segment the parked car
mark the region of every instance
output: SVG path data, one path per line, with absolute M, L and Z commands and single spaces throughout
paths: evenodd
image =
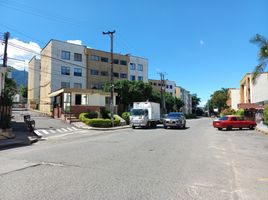
M 185 128 L 186 126 L 186 119 L 183 113 L 179 112 L 170 112 L 163 121 L 163 124 L 165 129 L 169 127 L 181 128 Z
M 227 115 L 229 116 L 224 116 L 218 119 L 213 121 L 213 126 L 219 130 L 221 130 L 225 128 L 227 130 L 232 130 L 234 128 L 239 128 L 241 130 L 243 128 L 245 128 L 254 129 L 256 126 L 257 125 L 255 121 L 246 120 L 242 117 L 233 115 Z

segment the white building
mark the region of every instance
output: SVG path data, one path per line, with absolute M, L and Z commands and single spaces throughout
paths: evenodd
M 46 46 L 42 49 L 41 54 L 41 66 L 40 75 L 41 73 L 40 82 L 40 111 L 48 113 L 51 111 L 52 99 L 47 95 L 61 88 L 69 88 L 86 89 L 86 58 L 84 53 L 86 47 L 84 46 L 56 40 L 50 40 Z
M 130 59 L 130 60 L 128 68 L 128 79 L 131 81 L 142 81 L 146 83 L 148 83 L 148 60 L 144 58 L 134 56 L 130 55 L 128 55 Z
M 255 83 L 251 81 L 250 80 L 251 94 L 250 92 L 251 103 L 263 103 L 268 101 L 268 72 L 264 72 L 264 73 L 259 74 L 256 79 Z M 251 77 L 252 79 L 252 75 L 251 73 Z
M 165 80 L 165 92 L 169 93 L 170 94 L 174 97 L 176 96 L 175 91 L 176 84 L 175 81 Z
M 192 94 L 191 96 L 190 92 L 183 88 L 178 86 L 176 86 L 175 90 L 175 94 L 177 98 L 180 98 L 184 103 L 184 105 L 182 109 L 182 112 L 187 114 L 191 114 L 192 112 Z
M 240 102 L 240 89 L 232 88 L 231 87 L 228 91 L 228 98 L 227 105 L 231 107 L 232 109 L 237 110 L 238 110 L 238 105 Z

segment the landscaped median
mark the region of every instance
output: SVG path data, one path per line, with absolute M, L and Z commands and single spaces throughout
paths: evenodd
M 96 112 L 94 112 L 91 111 L 86 113 L 82 113 L 79 115 L 79 119 L 85 124 L 83 125 L 82 125 L 78 123 L 75 124 L 81 128 L 99 130 L 112 130 L 116 129 L 129 128 L 129 126 L 125 126 L 125 120 L 118 116 L 119 115 L 114 115 L 114 127 L 112 127 L 112 122 L 110 118 L 109 117 L 108 119 L 109 115 L 103 116 L 106 118 L 97 117 L 100 115 Z

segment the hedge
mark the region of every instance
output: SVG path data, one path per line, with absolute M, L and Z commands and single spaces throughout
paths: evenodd
M 123 113 L 122 114 L 122 118 L 127 122 L 125 123 L 129 124 L 130 118 L 130 112 L 125 112 Z
M 91 126 L 94 127 L 111 127 L 112 124 L 111 119 L 95 118 L 91 119 L 87 118 L 88 114 L 87 116 L 88 113 L 82 113 L 79 115 L 79 119 L 86 124 Z M 116 126 L 120 126 L 120 118 L 116 115 L 114 115 L 114 125 Z
M 263 114 L 264 120 L 264 124 L 268 125 L 268 106 L 267 104 L 264 108 Z

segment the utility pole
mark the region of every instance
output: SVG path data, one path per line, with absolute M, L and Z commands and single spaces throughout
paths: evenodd
M 8 41 L 10 34 L 9 32 L 5 32 L 4 35 L 4 41 L 5 45 L 4 50 L 3 65 L 3 67 L 7 67 L 7 51 Z
M 114 127 L 114 82 L 113 65 L 113 34 L 115 33 L 115 29 L 114 31 L 103 32 L 104 35 L 108 35 L 110 36 L 111 46 L 111 73 L 110 78 L 111 88 L 110 105 L 111 117 L 112 127 Z
M 166 114 L 166 111 L 165 98 L 163 94 L 165 93 L 165 84 L 164 73 L 161 72 L 159 73 L 160 77 L 160 82 L 161 86 L 160 90 L 161 100 L 161 104 L 162 114 Z M 163 88 L 164 86 L 164 90 Z

